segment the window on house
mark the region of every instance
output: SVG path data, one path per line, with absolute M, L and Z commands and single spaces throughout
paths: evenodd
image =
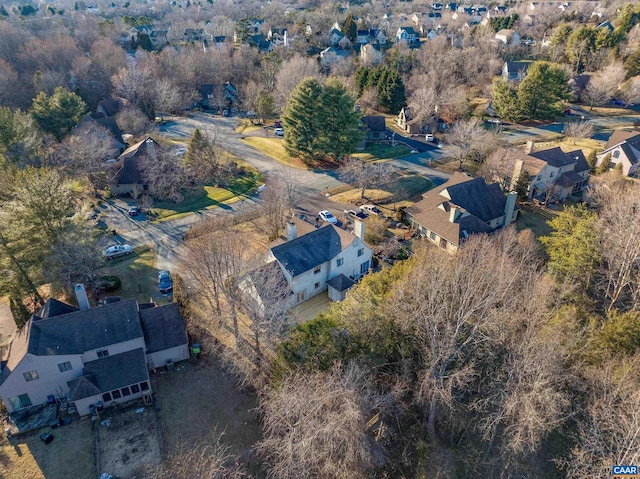
M 23 375 L 26 381 L 30 381 L 35 380 L 39 378 L 38 374 L 36 370 L 31 370 L 33 371 L 30 371 L 23 373 Z
M 370 261 L 365 261 L 365 262 L 361 264 L 360 272 L 361 274 L 365 274 L 368 271 L 370 263 L 368 262 Z
M 612 157 L 616 159 L 620 157 L 620 152 L 621 151 L 617 150 L 612 154 Z
M 314 274 L 319 274 L 321 271 L 321 266 L 316 266 L 314 269 Z
M 140 387 L 142 391 L 145 391 L 149 390 L 149 386 L 147 382 L 146 381 L 141 383 L 140 382 Z
M 359 257 L 364 255 L 364 248 L 360 248 L 358 251 L 358 252 L 357 256 Z
M 112 391 L 113 400 L 121 398 L 121 394 L 119 390 L 116 390 Z
M 140 387 L 137 385 L 133 385 L 132 384 L 131 389 L 132 394 L 136 394 L 140 392 Z
M 122 396 L 125 397 L 131 394 L 129 387 L 125 387 L 121 389 Z
M 32 404 L 29 398 L 28 394 L 23 394 L 21 395 L 9 398 L 9 402 L 11 405 L 13 409 L 19 409 L 31 406 Z
M 553 171 L 551 171 L 549 175 L 550 178 L 553 178 L 555 176 L 555 172 Z
M 304 301 L 305 299 L 305 291 L 301 291 L 297 293 L 296 294 L 296 303 L 300 303 Z
M 435 232 L 431 231 L 429 233 L 429 238 L 433 241 L 437 240 L 436 239 L 436 235 Z
M 314 289 L 316 289 L 320 288 L 320 282 L 316 282 L 314 285 Z
M 58 366 L 60 372 L 63 372 L 72 370 L 73 368 L 70 362 L 68 360 L 67 362 L 59 363 Z
M 339 267 L 343 265 L 344 263 L 344 259 L 342 258 L 338 258 L 336 262 L 337 267 Z
M 103 350 L 98 350 L 96 351 L 97 355 L 98 358 L 102 358 L 110 356 L 107 349 L 101 349 Z
M 112 398 L 111 394 L 107 392 L 103 394 L 103 400 L 104 402 L 108 402 L 112 400 Z

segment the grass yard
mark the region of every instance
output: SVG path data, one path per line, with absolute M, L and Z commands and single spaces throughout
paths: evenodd
M 253 125 L 249 119 L 241 119 L 238 125 L 235 130 L 236 133 L 248 133 L 261 130 L 263 129 L 264 125 Z
M 365 160 L 378 160 L 396 158 L 410 154 L 411 149 L 401 144 L 397 144 L 395 147 L 389 144 L 375 143 L 369 143 L 366 147 L 364 151 L 356 153 L 350 156 L 361 158 Z
M 229 446 L 231 454 L 239 456 L 243 462 L 252 462 L 250 449 L 261 437 L 261 429 L 257 419 L 256 409 L 258 405 L 257 398 L 251 394 L 238 389 L 235 377 L 226 372 L 214 353 L 208 353 L 206 348 L 199 360 L 186 361 L 177 365 L 174 372 L 157 375 L 157 398 L 160 406 L 159 419 L 163 441 L 163 451 L 165 455 L 173 455 L 182 448 L 190 449 L 195 445 L 206 441 L 215 433 L 224 433 L 221 440 L 222 444 Z
M 226 187 L 203 186 L 191 189 L 185 196 L 184 200 L 178 203 L 174 203 L 170 201 L 157 202 L 153 207 L 153 211 L 157 216 L 154 221 L 165 221 L 177 218 L 196 211 L 210 209 L 226 204 L 234 202 L 243 197 L 250 196 L 263 181 L 263 176 L 257 170 L 249 171 L 243 175 L 236 178 Z
M 559 146 L 564 152 L 574 151 L 578 149 L 582 150 L 585 156 L 588 156 L 591 151 L 600 151 L 604 148 L 605 142 L 592 139 L 578 139 L 575 141 L 564 138 L 559 140 L 536 143 L 534 148 L 537 150 L 542 150 Z
M 528 211 L 523 208 L 520 211 L 518 219 L 515 223 L 517 230 L 520 231 L 527 229 L 532 230 L 536 238 L 549 235 L 552 229 L 547 223 L 548 219 L 532 211 Z
M 398 206 L 406 206 L 405 202 L 418 200 L 420 195 L 433 187 L 433 183 L 428 179 L 419 175 L 396 175 L 392 182 L 385 186 L 385 189 L 367 189 L 364 194 L 369 201 L 379 204 L 396 202 Z M 332 200 L 339 203 L 355 203 L 361 201 L 361 189 L 348 189 L 331 195 Z
M 148 302 L 150 297 L 157 294 L 156 279 L 158 271 L 156 268 L 156 251 L 148 247 L 137 249 L 132 255 L 118 258 L 111 261 L 108 266 L 101 269 L 99 275 L 114 275 L 121 279 L 122 285 L 116 290 L 108 293 L 104 293 L 103 296 L 118 296 L 125 299 L 134 298 L 141 302 Z
M 298 159 L 290 157 L 286 152 L 284 146 L 284 140 L 278 137 L 249 136 L 242 138 L 242 141 L 252 147 L 273 159 L 281 163 L 298 168 L 304 169 L 308 169 L 308 166 Z
M 90 421 L 76 421 L 69 425 L 54 429 L 47 428 L 15 437 L 9 441 L 4 434 L 0 434 L 0 477 L 4 479 L 66 479 L 70 478 L 85 479 L 94 479 L 98 475 L 94 466 L 93 443 L 93 433 Z M 49 432 L 54 436 L 54 440 L 46 446 L 38 437 L 43 432 Z

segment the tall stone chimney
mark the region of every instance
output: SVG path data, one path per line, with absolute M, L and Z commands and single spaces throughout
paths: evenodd
M 90 306 L 87 294 L 85 288 L 83 284 L 76 284 L 74 287 L 75 294 L 77 299 L 80 310 L 86 310 L 90 309 Z
M 511 191 L 507 196 L 505 206 L 505 216 L 504 227 L 510 224 L 512 220 L 512 216 L 515 209 L 516 204 L 517 194 L 515 191 Z
M 363 241 L 364 241 L 365 233 L 365 225 L 363 221 L 355 217 L 354 222 L 354 235 Z
M 286 225 L 287 242 L 293 240 L 297 238 L 297 227 L 296 223 L 292 221 L 288 221 Z

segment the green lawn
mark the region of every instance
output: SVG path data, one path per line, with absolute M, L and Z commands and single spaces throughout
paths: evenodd
M 286 152 L 284 146 L 284 139 L 275 136 L 271 137 L 255 136 L 247 136 L 240 140 L 273 159 L 284 164 L 298 168 L 307 169 L 308 167 L 299 160 L 291 157 Z
M 156 221 L 165 221 L 189 214 L 195 211 L 210 209 L 226 204 L 234 202 L 243 197 L 250 196 L 263 181 L 263 176 L 256 170 L 249 170 L 244 174 L 236 178 L 226 187 L 203 186 L 194 188 L 188 191 L 185 195 L 185 199 L 177 204 L 170 201 L 165 201 L 156 203 L 153 208 L 153 212 L 157 215 Z
M 148 247 L 139 248 L 131 255 L 118 258 L 110 261 L 106 267 L 102 268 L 99 272 L 100 275 L 116 275 L 121 281 L 121 286 L 118 290 L 102 294 L 104 296 L 118 296 L 124 299 L 136 298 L 139 302 L 148 302 L 150 298 L 157 293 L 156 283 L 156 279 L 158 271 L 155 266 L 156 264 L 156 251 Z
M 518 231 L 521 231 L 525 229 L 531 229 L 537 238 L 549 235 L 552 229 L 547 223 L 548 220 L 539 214 L 521 209 L 515 224 Z
M 398 143 L 395 147 L 388 144 L 376 143 L 371 143 L 366 146 L 364 151 L 353 154 L 352 156 L 362 158 L 366 160 L 378 160 L 396 158 L 410 154 L 411 150 L 404 145 Z

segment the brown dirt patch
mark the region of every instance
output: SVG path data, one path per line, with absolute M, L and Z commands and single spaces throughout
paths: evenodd
M 140 414 L 136 413 L 137 406 L 133 406 L 127 410 L 113 414 L 108 413 L 100 415 L 102 420 L 109 418 L 112 422 L 108 427 L 98 426 L 100 454 L 100 473 L 105 472 L 124 479 L 129 479 L 141 476 L 145 468 L 154 466 L 159 464 L 161 460 L 161 453 L 156 413 L 152 407 L 144 407 L 144 412 Z

